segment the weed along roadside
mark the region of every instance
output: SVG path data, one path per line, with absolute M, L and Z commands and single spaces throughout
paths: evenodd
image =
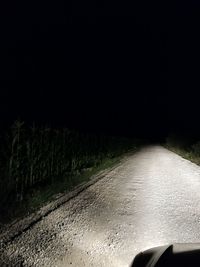
M 71 191 L 74 187 L 90 179 L 90 177 L 101 171 L 111 167 L 118 163 L 123 154 L 138 147 L 139 141 L 127 138 L 90 134 L 82 133 L 65 129 L 53 129 L 45 127 L 26 126 L 24 122 L 19 121 L 15 121 L 12 127 L 1 136 L 0 147 L 0 153 L 1 161 L 0 166 L 1 172 L 0 185 L 0 194 L 1 198 L 0 205 L 0 221 L 2 228 L 5 223 L 11 222 L 14 219 L 24 216 L 36 210 L 52 199 L 60 193 Z
M 163 145 L 170 150 L 178 154 L 184 158 L 198 165 L 200 165 L 200 143 L 199 138 L 196 137 L 184 136 L 177 134 L 172 134 L 168 136 L 166 140 L 166 143 L 164 144 Z
M 125 160 L 127 156 L 137 151 L 132 149 L 130 152 L 125 153 L 119 157 L 114 159 L 113 161 L 107 161 L 94 171 L 89 172 L 82 177 L 82 182 L 81 182 L 72 188 L 67 191 L 60 188 L 59 194 L 58 192 L 56 195 L 53 185 L 51 189 L 52 195 L 49 193 L 49 198 L 44 198 L 44 192 L 42 190 L 37 194 L 33 197 L 38 198 L 35 204 L 35 211 L 32 207 L 29 207 L 29 212 L 27 213 L 24 212 L 24 216 L 19 217 L 9 223 L 3 225 L 0 229 L 0 248 L 4 247 L 5 245 L 19 236 L 24 232 L 30 228 L 52 212 L 68 201 L 79 195 L 80 193 L 96 183 L 98 181 L 103 178 L 113 170 L 119 166 Z M 30 200 L 33 202 L 33 199 Z

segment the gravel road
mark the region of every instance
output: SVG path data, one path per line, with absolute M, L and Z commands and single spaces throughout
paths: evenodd
M 200 242 L 200 167 L 188 161 L 160 146 L 148 146 L 130 156 L 103 178 L 54 211 L 9 243 L 1 253 L 0 266 L 109 266 L 129 266 L 136 254 L 140 251 L 154 246 L 177 242 Z

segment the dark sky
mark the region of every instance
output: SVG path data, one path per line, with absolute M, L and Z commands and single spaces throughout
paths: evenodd
M 187 131 L 195 133 L 200 132 L 199 115 L 199 51 L 200 47 L 199 36 L 199 17 L 200 5 L 197 0 L 168 2 L 134 1 L 139 3 L 131 5 L 125 2 L 91 1 L 86 4 L 84 1 L 73 1 L 68 4 L 64 1 L 35 5 L 28 3 L 24 6 L 2 6 L 1 11 L 1 29 L 0 94 L 0 117 L 2 125 L 9 125 L 17 116 L 28 122 L 48 123 L 54 126 L 64 126 L 91 131 L 101 131 L 118 134 L 161 136 L 172 130 Z

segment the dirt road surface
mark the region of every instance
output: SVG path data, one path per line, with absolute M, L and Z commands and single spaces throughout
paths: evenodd
M 45 217 L 39 222 L 16 238 L 0 252 L 0 266 L 110 266 L 121 267 L 130 265 L 134 257 L 139 251 L 155 246 L 177 242 L 200 242 L 200 167 L 188 161 L 160 146 L 148 146 L 130 156 L 102 179 Z

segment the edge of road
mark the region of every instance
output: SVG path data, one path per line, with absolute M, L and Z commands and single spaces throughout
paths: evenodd
M 64 204 L 77 196 L 82 192 L 103 178 L 112 171 L 118 167 L 130 156 L 134 154 L 139 151 L 141 147 L 133 151 L 130 151 L 124 154 L 116 165 L 103 170 L 96 174 L 91 176 L 89 181 L 80 184 L 76 186 L 73 190 L 69 192 L 56 195 L 54 199 L 46 204 L 38 210 L 27 216 L 11 223 L 5 226 L 0 233 L 0 249 L 1 249 L 25 232 L 51 213 Z

